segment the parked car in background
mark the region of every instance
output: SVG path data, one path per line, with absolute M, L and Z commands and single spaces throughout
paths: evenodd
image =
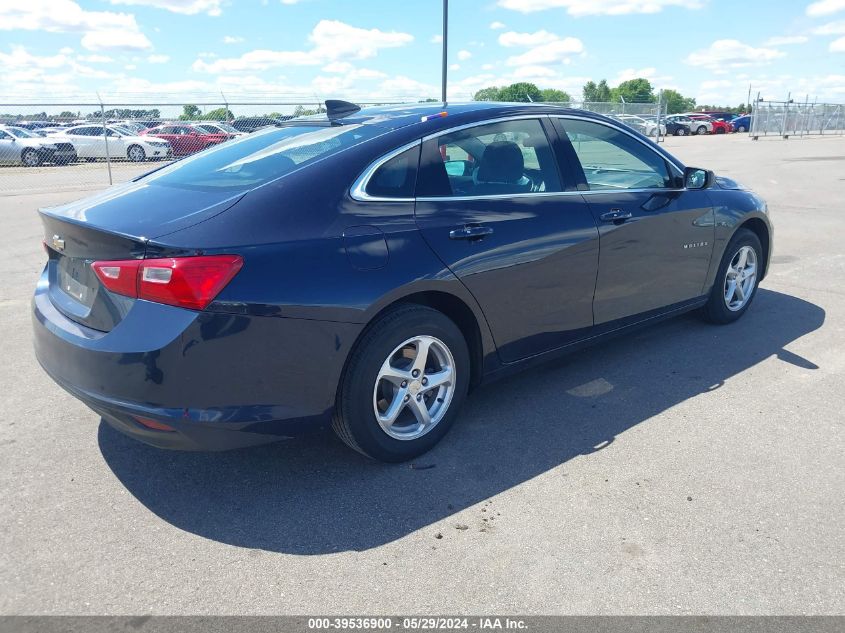
M 748 132 L 751 128 L 751 122 L 752 116 L 747 114 L 734 118 L 731 122 L 735 132 L 740 133 Z
M 713 126 L 712 121 L 709 116 L 692 113 L 688 113 L 684 115 L 691 121 L 691 130 L 694 134 L 701 135 L 709 134 L 713 132 Z
M 193 125 L 171 123 L 152 128 L 142 133 L 144 138 L 156 137 L 168 142 L 172 148 L 174 156 L 186 156 L 220 143 L 234 137 L 235 135 L 221 132 L 211 133 L 207 132 Z
M 249 133 L 261 128 L 271 126 L 279 126 L 285 121 L 294 118 L 292 116 L 288 117 L 281 117 L 277 118 L 267 117 L 246 117 L 236 119 L 230 124 L 239 131 Z
M 130 121 L 118 121 L 113 123 L 113 125 L 126 129 L 137 135 L 150 128 L 139 122 L 135 121 L 128 120 Z
M 34 130 L 47 127 L 54 127 L 57 125 L 53 122 L 47 121 L 29 121 L 26 120 L 22 121 L 18 121 L 13 123 L 14 127 L 30 130 Z
M 118 126 L 106 126 L 105 135 L 103 125 L 84 125 L 66 129 L 54 134 L 49 138 L 66 140 L 72 143 L 79 157 L 88 160 L 92 160 L 108 158 L 113 159 L 127 159 L 134 162 L 141 162 L 145 160 L 157 160 L 170 158 L 172 153 L 171 148 L 167 141 L 140 136 L 125 128 Z
M 700 114 L 704 114 L 709 116 L 715 119 L 720 119 L 726 122 L 730 122 L 736 115 L 729 111 L 717 111 L 710 110 L 706 111 L 701 111 Z
M 229 124 L 225 122 L 213 122 L 209 121 L 195 124 L 196 127 L 211 134 L 225 134 L 230 136 L 228 137 L 237 137 L 246 135 L 248 133 L 240 131 Z
M 681 136 L 691 135 L 692 120 L 682 115 L 669 115 L 666 119 L 666 133 L 670 135 Z
M 15 126 L 0 126 L 0 163 L 7 164 L 20 164 L 31 167 L 39 166 L 43 163 L 52 163 L 62 165 L 77 161 L 77 154 L 72 144 L 39 136 L 26 129 Z
M 330 424 L 348 446 L 373 458 L 394 462 L 411 459 L 434 447 L 453 426 L 470 389 L 496 377 L 634 328 L 698 308 L 711 323 L 728 324 L 745 315 L 769 267 L 772 245 L 767 203 L 750 191 L 705 169 L 688 166 L 641 134 L 599 114 L 549 105 L 492 103 L 432 104 L 368 108 L 328 101 L 326 117 L 300 120 L 221 145 L 89 198 L 40 212 L 48 258 L 31 302 L 35 355 L 50 377 L 121 432 L 157 447 L 220 450 L 269 442 Z M 732 345 L 738 330 L 710 333 L 708 345 Z
M 658 126 L 656 120 L 641 116 L 626 114 L 617 114 L 611 116 L 621 122 L 636 130 L 642 134 L 653 137 L 657 135 Z M 660 129 L 662 134 L 666 133 L 665 126 L 661 124 Z

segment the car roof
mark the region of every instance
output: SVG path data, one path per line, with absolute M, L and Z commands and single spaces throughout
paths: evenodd
M 413 125 L 426 126 L 421 130 L 426 134 L 433 133 L 460 125 L 510 116 L 539 116 L 547 114 L 572 115 L 613 123 L 613 119 L 593 112 L 556 105 L 539 103 L 511 103 L 476 101 L 475 102 L 445 103 L 439 102 L 415 104 L 388 105 L 367 107 L 335 120 L 341 124 L 358 124 L 378 126 L 387 130 L 396 130 Z M 286 122 L 287 125 L 295 125 L 299 122 L 325 124 L 328 120 L 325 114 L 298 117 Z M 446 112 L 446 116 L 438 116 L 441 112 Z

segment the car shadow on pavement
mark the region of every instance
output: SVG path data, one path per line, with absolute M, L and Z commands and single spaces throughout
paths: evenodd
M 98 441 L 105 461 L 128 491 L 155 514 L 180 529 L 231 545 L 297 554 L 321 554 L 350 550 L 364 550 L 391 542 L 531 479 L 575 457 L 601 450 L 626 430 L 690 398 L 718 388 L 728 379 L 772 356 L 811 372 L 817 366 L 783 347 L 824 324 L 825 312 L 820 307 L 792 296 L 761 289 L 746 317 L 731 326 L 717 327 L 703 323 L 692 313 L 568 356 L 482 388 L 472 394 L 454 428 L 438 447 L 410 464 L 387 465 L 367 460 L 344 446 L 327 430 L 273 445 L 222 453 L 179 453 L 150 448 L 124 436 L 101 422 Z

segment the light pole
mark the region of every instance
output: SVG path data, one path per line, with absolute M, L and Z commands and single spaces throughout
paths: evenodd
M 441 95 L 443 103 L 445 104 L 447 100 L 447 72 L 448 28 L 448 0 L 443 0 L 443 15 L 442 38 L 442 82 Z

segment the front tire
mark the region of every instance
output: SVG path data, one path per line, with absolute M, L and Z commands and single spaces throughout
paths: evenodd
M 36 150 L 27 148 L 29 149 L 24 150 L 21 156 L 21 160 L 22 164 L 28 167 L 36 167 L 41 165 L 43 161 L 43 156 Z
M 703 310 L 704 317 L 709 321 L 716 324 L 726 324 L 738 320 L 747 310 L 756 294 L 762 262 L 762 246 L 756 234 L 746 229 L 739 229 L 730 241 L 724 252 L 708 301 Z
M 371 458 L 387 462 L 403 462 L 427 452 L 444 437 L 453 424 L 466 397 L 469 385 L 470 365 L 468 346 L 460 330 L 450 319 L 440 312 L 424 306 L 408 304 L 391 310 L 369 326 L 353 350 L 344 373 L 338 393 L 333 421 L 333 429 L 342 441 L 352 448 Z
M 130 161 L 135 162 L 142 162 L 146 159 L 146 155 L 144 150 L 141 146 L 137 145 L 131 145 L 127 150 L 127 156 Z
M 743 133 L 747 131 L 747 130 L 744 125 L 739 125 L 736 129 L 735 131 L 738 133 Z
M 696 133 L 699 135 L 704 135 L 708 132 L 706 126 L 700 126 L 696 129 Z
M 686 132 L 685 128 L 681 127 L 680 127 L 676 129 L 675 134 L 677 136 L 683 136 L 687 133 Z

